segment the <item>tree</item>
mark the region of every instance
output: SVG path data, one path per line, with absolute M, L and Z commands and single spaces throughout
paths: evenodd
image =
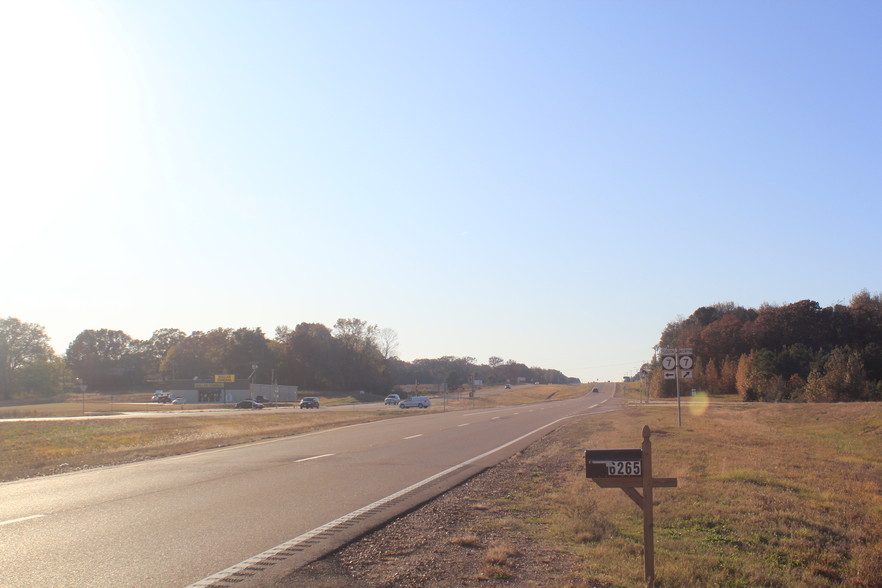
M 169 350 L 175 345 L 185 339 L 186 335 L 183 331 L 173 328 L 163 328 L 154 331 L 150 339 L 144 342 L 141 346 L 146 359 L 146 364 L 143 371 L 148 374 L 156 374 L 162 371 L 160 367 Z
M 806 381 L 805 394 L 809 401 L 836 402 L 852 400 L 868 400 L 870 389 L 865 377 L 862 360 L 859 353 L 842 348 L 835 348 L 824 361 L 823 367 L 814 368 Z
M 34 323 L 25 323 L 14 317 L 0 318 L 0 398 L 7 399 L 26 394 L 43 394 L 55 392 L 57 388 L 57 378 L 52 365 L 56 358 L 43 327 Z
M 398 345 L 398 334 L 392 328 L 382 328 L 377 333 L 377 342 L 381 353 L 384 359 L 388 360 L 396 356 Z
M 103 390 L 114 388 L 126 388 L 141 381 L 143 374 L 138 374 L 132 361 L 135 349 L 133 345 L 134 340 L 124 332 L 116 330 L 101 329 L 82 331 L 68 348 L 66 354 L 67 361 L 74 374 L 85 384 L 94 389 Z
M 340 367 L 340 343 L 325 325 L 317 323 L 300 323 L 288 335 L 285 341 L 282 356 L 281 372 L 286 380 L 304 389 L 317 390 L 338 390 L 342 388 L 343 379 Z
M 269 348 L 268 342 L 260 328 L 253 329 L 241 328 L 230 333 L 224 349 L 224 353 L 220 373 L 233 374 L 240 378 L 245 379 L 251 374 L 253 365 L 258 365 L 260 369 L 268 373 L 276 367 L 275 358 Z

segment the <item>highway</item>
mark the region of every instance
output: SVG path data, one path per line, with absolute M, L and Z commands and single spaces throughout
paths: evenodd
M 125 465 L 0 484 L 0 545 L 3 555 L 0 586 L 99 586 L 103 587 L 270 586 L 293 569 L 315 559 L 381 523 L 417 505 L 516 452 L 570 418 L 620 408 L 621 401 L 612 398 L 614 384 L 600 384 L 601 392 L 576 399 L 471 411 L 422 411 L 411 417 L 361 424 L 337 429 Z

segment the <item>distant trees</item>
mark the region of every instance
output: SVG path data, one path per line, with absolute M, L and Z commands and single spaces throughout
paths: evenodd
M 691 347 L 696 359 L 693 384 L 714 393 L 739 394 L 745 401 L 817 401 L 882 400 L 882 297 L 863 291 L 853 296 L 850 304 L 822 308 L 816 301 L 806 300 L 781 306 L 765 305 L 756 310 L 738 307 L 729 302 L 700 308 L 687 318 L 669 323 L 664 330 L 659 343 L 659 347 Z M 662 369 L 654 369 L 650 388 L 657 397 L 673 395 L 673 382 L 663 380 Z
M 32 323 L 26 323 L 14 317 L 0 318 L 0 398 L 7 399 L 14 397 L 57 391 L 58 384 L 59 364 L 42 326 Z
M 340 318 L 331 328 L 317 323 L 300 323 L 293 329 L 283 325 L 276 328 L 271 340 L 258 328 L 220 328 L 187 334 L 176 328 L 158 328 L 147 340 L 137 340 L 122 331 L 108 329 L 84 330 L 69 345 L 63 358 L 55 356 L 42 326 L 10 318 L 0 320 L 0 399 L 51 395 L 77 383 L 99 392 L 151 387 L 163 380 L 210 378 L 217 374 L 233 374 L 239 379 L 246 379 L 254 373 L 255 381 L 297 385 L 306 390 L 359 391 L 386 393 L 393 385 L 417 382 L 425 384 L 446 384 L 452 390 L 478 379 L 490 384 L 523 380 L 561 383 L 571 381 L 559 371 L 533 367 L 493 356 L 485 366 L 477 364 L 475 358 L 450 356 L 406 362 L 397 358 L 398 335 L 394 330 L 377 326 L 357 318 Z

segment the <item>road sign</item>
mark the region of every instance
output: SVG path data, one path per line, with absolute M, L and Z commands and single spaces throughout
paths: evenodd
M 661 356 L 686 355 L 692 355 L 693 353 L 692 348 L 664 348 L 660 349 Z
M 231 383 L 235 382 L 235 375 L 231 374 L 221 374 L 213 376 L 215 383 L 224 383 L 226 382 Z
M 694 364 L 693 357 L 686 355 L 679 357 L 679 367 L 684 370 L 688 370 L 692 368 Z
M 664 379 L 669 380 L 675 379 L 677 374 L 673 371 L 665 371 L 664 374 Z
M 682 370 L 680 374 L 681 378 L 684 379 L 691 379 L 693 376 L 693 371 L 691 370 Z
M 677 364 L 674 356 L 665 356 L 662 360 L 662 365 L 663 369 L 668 370 L 674 370 Z

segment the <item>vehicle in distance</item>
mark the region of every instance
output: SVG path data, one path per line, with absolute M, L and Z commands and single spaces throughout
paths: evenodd
M 186 404 L 186 399 L 182 398 L 175 398 L 170 402 L 174 405 Z
M 163 403 L 169 403 L 173 401 L 167 394 L 156 392 L 152 398 L 152 402 Z
M 319 401 L 318 397 L 305 397 L 300 400 L 299 408 L 301 409 L 308 408 L 306 409 L 312 408 L 319 409 Z
M 249 409 L 260 409 L 264 408 L 264 404 L 251 399 L 246 399 L 236 404 L 236 408 Z
M 390 394 L 385 398 L 384 405 L 395 405 L 399 404 L 401 400 L 399 394 Z
M 592 391 L 592 393 L 599 393 L 599 389 L 596 387 L 594 387 Z
M 416 396 L 399 402 L 398 406 L 403 409 L 412 407 L 427 408 L 432 404 L 429 398 L 425 396 Z
M 504 387 L 504 389 L 509 390 L 511 389 L 511 385 L 507 384 Z

